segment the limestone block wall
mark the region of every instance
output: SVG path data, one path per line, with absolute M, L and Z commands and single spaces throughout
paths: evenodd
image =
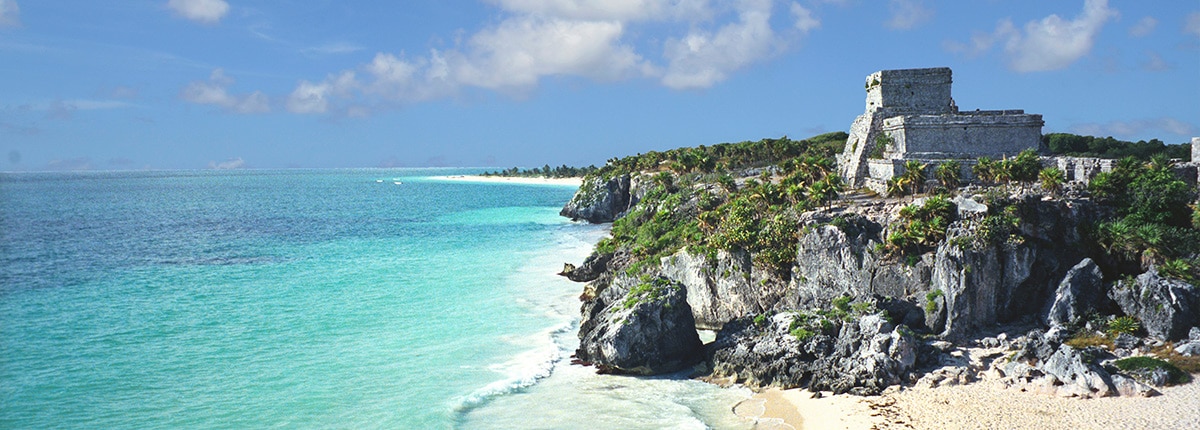
M 867 91 L 866 111 L 870 112 L 877 108 L 891 108 L 915 113 L 932 114 L 951 113 L 955 110 L 951 96 L 952 75 L 951 68 L 937 68 L 890 70 L 879 71 L 866 77 L 865 87 Z
M 1191 162 L 1200 162 L 1200 137 L 1192 137 L 1191 140 Z
M 894 140 L 893 148 L 884 155 L 890 158 L 973 158 L 983 156 L 998 158 L 1013 156 L 1026 149 L 1039 149 L 1041 142 L 1041 128 L 1044 124 L 1041 115 L 1025 114 L 1021 111 L 994 111 L 984 114 L 908 115 L 884 119 L 882 130 Z

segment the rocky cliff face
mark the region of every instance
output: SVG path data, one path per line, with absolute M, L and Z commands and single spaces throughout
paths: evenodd
M 580 330 L 581 343 L 575 357 L 611 372 L 644 375 L 652 375 L 677 371 L 702 360 L 703 346 L 698 336 L 684 288 L 664 278 L 640 279 L 623 276 L 617 278 L 594 299 L 584 303 L 583 310 L 585 317 Z
M 636 182 L 630 175 L 621 175 L 607 180 L 598 176 L 589 176 L 573 197 L 560 212 L 560 215 L 575 220 L 582 219 L 592 223 L 604 223 L 611 222 L 618 218 L 636 203 L 636 198 L 631 192 L 631 188 L 635 188 Z
M 589 283 L 585 291 L 578 357 L 616 371 L 643 374 L 670 372 L 707 358 L 714 377 L 729 378 L 751 386 L 801 387 L 864 394 L 876 393 L 889 385 L 910 381 L 917 362 L 938 360 L 937 350 L 913 338 L 914 331 L 935 335 L 939 341 L 970 342 L 981 332 L 1002 324 L 1051 325 L 1051 341 L 1028 341 L 1030 350 L 1008 370 L 1014 380 L 1051 384 L 1067 380 L 1071 395 L 1098 396 L 1148 392 L 1130 378 L 1096 368 L 1096 361 L 1074 349 L 1061 349 L 1063 326 L 1080 327 L 1093 312 L 1120 312 L 1140 318 L 1152 336 L 1175 340 L 1186 336 L 1189 328 L 1198 325 L 1199 290 L 1183 282 L 1158 278 L 1153 272 L 1108 288 L 1087 244 L 1084 232 L 1107 213 L 1087 199 L 1049 198 L 1021 191 L 998 200 L 968 193 L 955 199 L 959 211 L 942 239 L 921 253 L 897 254 L 881 245 L 896 228 L 903 201 L 878 201 L 802 214 L 793 264 L 786 274 L 760 268 L 746 251 L 722 251 L 700 256 L 682 248 L 645 271 L 668 287 L 650 300 L 628 300 L 646 282 L 625 274 L 633 258 L 623 248 L 611 255 L 596 255 L 566 276 Z M 627 210 L 620 201 L 638 201 L 638 187 L 621 178 L 585 185 L 563 212 L 606 220 Z M 796 311 L 828 309 L 837 299 L 872 303 L 880 312 L 844 320 L 836 318 L 799 336 L 793 333 Z M 691 332 L 696 327 L 721 330 L 705 355 Z M 998 227 L 985 201 L 1005 206 L 1014 224 Z
M 894 326 L 881 315 L 867 315 L 852 321 L 824 320 L 825 327 L 813 327 L 819 331 L 798 337 L 789 330 L 800 316 L 795 313 L 782 313 L 756 324 L 752 319 L 742 319 L 729 323 L 709 349 L 714 377 L 731 379 L 750 386 L 807 387 L 814 390 L 828 390 L 836 393 L 877 394 L 887 387 L 905 381 L 913 369 L 917 358 L 916 342 L 911 331 L 903 326 Z

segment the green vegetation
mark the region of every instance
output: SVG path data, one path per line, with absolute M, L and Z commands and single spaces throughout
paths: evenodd
M 926 312 L 931 314 L 937 311 L 938 307 L 937 299 L 944 296 L 944 292 L 938 288 L 927 293 L 925 297 L 926 299 L 925 308 Z
M 941 163 L 935 168 L 934 175 L 942 186 L 950 189 L 957 188 L 961 183 L 961 164 L 957 161 L 952 160 Z
M 927 199 L 923 205 L 908 205 L 900 210 L 900 222 L 891 226 L 891 230 L 886 239 L 885 250 L 893 254 L 921 254 L 936 246 L 938 242 L 945 238 L 946 229 L 957 216 L 957 209 L 954 203 L 943 196 L 934 196 Z
M 612 178 L 620 175 L 638 172 L 656 172 L 668 170 L 677 173 L 711 173 L 715 171 L 726 172 L 737 169 L 768 166 L 812 152 L 835 154 L 841 152 L 849 135 L 844 132 L 833 132 L 798 141 L 784 137 L 777 139 L 769 139 L 674 149 L 660 152 L 654 151 L 627 157 L 610 159 L 605 166 L 598 169 L 595 173 L 603 178 Z
M 677 288 L 672 286 L 669 280 L 661 277 L 642 276 L 641 283 L 631 289 L 626 295 L 622 305 L 622 309 L 627 309 L 643 302 L 653 302 L 662 298 L 667 288 Z
M 1189 283 L 1193 285 L 1200 285 L 1200 259 L 1194 258 L 1179 258 L 1177 259 L 1168 259 L 1161 264 L 1158 268 L 1160 276 L 1178 279 Z
M 692 253 L 715 258 L 717 250 L 744 251 L 751 253 L 755 265 L 775 272 L 786 279 L 789 274 L 799 230 L 797 216 L 801 212 L 829 204 L 839 196 L 843 186 L 840 176 L 836 175 L 833 157 L 844 143 L 846 133 L 832 133 L 801 141 L 773 139 L 653 153 L 615 160 L 594 174 L 612 175 L 634 168 L 648 167 L 653 176 L 650 189 L 630 212 L 613 223 L 612 237 L 599 243 L 596 250 L 602 253 L 613 253 L 624 247 L 634 256 L 634 263 L 625 269 L 631 274 L 639 274 L 649 267 L 657 266 L 661 259 L 685 247 Z M 739 181 L 723 170 L 731 166 L 737 168 L 759 167 L 762 172 L 756 177 Z M 721 173 L 708 172 L 710 165 L 721 166 Z M 775 160 L 774 165 L 763 165 L 763 160 Z
M 1090 347 L 1101 347 L 1111 351 L 1114 347 L 1113 339 L 1108 336 L 1100 334 L 1087 332 L 1080 332 L 1064 343 L 1076 349 L 1084 349 Z
M 1140 322 L 1135 318 L 1131 316 L 1121 316 L 1108 321 L 1106 325 L 1106 332 L 1113 336 L 1123 333 L 1134 335 L 1142 328 Z
M 976 165 L 972 166 L 972 172 L 977 180 L 986 183 L 991 183 L 1032 182 L 1038 179 L 1039 173 L 1042 169 L 1040 159 L 1034 150 L 1026 150 L 1019 153 L 1016 157 L 1003 159 L 997 162 L 988 157 L 982 157 L 978 159 Z
M 520 169 L 516 167 L 498 171 L 482 173 L 482 176 L 513 177 L 530 177 L 563 178 L 582 177 L 598 170 L 597 166 L 579 167 L 572 167 L 564 165 L 552 168 L 548 164 L 540 168 L 535 167 L 530 169 Z
M 1186 383 L 1191 381 L 1191 375 L 1174 365 L 1164 360 L 1146 356 L 1136 356 L 1118 360 L 1113 363 L 1117 368 L 1123 371 L 1135 374 L 1142 374 L 1151 372 L 1157 370 L 1165 370 L 1168 375 L 1168 385 L 1176 385 Z
M 1089 190 L 1098 201 L 1115 206 L 1119 219 L 1100 223 L 1096 227 L 1097 240 L 1106 252 L 1115 259 L 1128 262 L 1147 261 L 1159 264 L 1176 259 L 1189 258 L 1200 250 L 1200 231 L 1193 226 L 1194 210 L 1189 206 L 1196 198 L 1196 191 L 1174 175 L 1164 157 L 1160 155 L 1145 163 L 1130 157 L 1118 161 L 1112 171 L 1097 175 L 1089 185 Z
M 1157 139 L 1146 141 L 1131 142 L 1117 140 L 1111 137 L 1102 138 L 1091 136 L 1083 136 L 1065 133 L 1051 133 L 1042 136 L 1043 143 L 1052 154 L 1063 155 L 1117 159 L 1128 157 L 1133 157 L 1139 160 L 1145 161 L 1157 154 L 1165 154 L 1168 158 L 1179 159 L 1186 161 L 1190 161 L 1190 143 L 1167 145 Z
M 1064 172 L 1056 167 L 1049 167 L 1041 170 L 1038 175 L 1038 181 L 1043 189 L 1053 194 L 1056 194 L 1062 190 L 1063 185 L 1066 181 Z

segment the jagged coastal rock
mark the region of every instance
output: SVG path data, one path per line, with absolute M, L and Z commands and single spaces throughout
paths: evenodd
M 1118 281 L 1110 293 L 1125 314 L 1136 317 L 1150 335 L 1165 340 L 1179 340 L 1187 337 L 1190 329 L 1200 325 L 1200 289 L 1183 281 L 1161 277 L 1153 266 L 1150 270 L 1138 276 L 1131 282 L 1127 280 Z
M 878 314 L 865 316 L 855 321 L 828 320 L 828 325 L 802 340 L 788 330 L 800 316 L 795 313 L 784 313 L 758 324 L 751 320 L 739 320 L 730 324 L 730 329 L 721 331 L 710 352 L 714 378 L 728 378 L 747 385 L 759 387 L 766 386 L 792 387 L 807 386 L 811 389 L 864 395 L 879 394 L 885 387 L 906 381 L 917 360 L 916 343 L 912 331 L 903 326 L 894 326 Z
M 702 359 L 703 346 L 698 336 L 690 308 L 686 300 L 686 289 L 662 277 L 645 280 L 627 277 L 619 277 L 593 300 L 585 304 L 584 311 L 588 315 L 581 328 L 581 345 L 575 356 L 580 360 L 594 364 L 604 370 L 618 373 L 648 375 L 674 372 L 694 364 Z
M 592 223 L 603 223 L 612 222 L 625 212 L 635 203 L 630 192 L 632 179 L 629 175 L 621 175 L 607 180 L 599 176 L 589 177 L 584 181 L 579 190 L 560 212 L 560 215 L 575 220 L 585 220 Z
M 1106 308 L 1105 303 L 1108 299 L 1104 294 L 1103 275 L 1099 267 L 1090 258 L 1086 258 L 1068 271 L 1059 285 L 1046 321 L 1049 326 L 1063 326 L 1078 323 L 1090 313 Z

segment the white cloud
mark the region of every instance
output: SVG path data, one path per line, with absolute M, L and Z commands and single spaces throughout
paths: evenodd
M 797 3 L 793 2 L 791 5 L 791 12 L 795 20 L 795 28 L 805 34 L 821 26 L 821 22 L 812 14 L 811 10 L 805 8 Z
M 288 98 L 287 109 L 295 113 L 327 113 L 332 111 L 360 115 L 366 112 L 363 106 L 337 102 L 360 96 L 359 104 L 380 100 L 404 104 L 453 95 L 465 86 L 515 93 L 530 90 L 545 76 L 576 76 L 600 80 L 611 80 L 651 74 L 654 69 L 630 48 L 620 42 L 624 26 L 617 21 L 586 21 L 522 16 L 509 19 L 473 35 L 462 50 L 432 51 L 425 57 L 409 58 L 402 54 L 378 53 L 373 60 L 356 71 L 343 71 L 317 83 L 302 81 Z
M 330 102 L 334 97 L 349 98 L 355 90 L 361 89 L 362 85 L 353 71 L 344 71 L 338 74 L 328 76 L 323 82 L 315 83 L 305 80 L 300 82 L 297 87 L 289 96 L 286 102 L 286 109 L 292 113 L 307 114 L 327 113 L 330 108 Z
M 701 20 L 709 18 L 712 12 L 709 7 L 709 0 L 488 0 L 509 11 L 539 16 L 583 20 L 607 20 L 636 21 L 662 19 L 683 20 Z
M 893 16 L 884 24 L 889 28 L 903 30 L 911 29 L 932 19 L 934 11 L 928 8 L 919 0 L 889 0 L 888 7 Z
M 1184 32 L 1190 34 L 1200 37 L 1200 12 L 1193 12 L 1188 14 L 1185 21 Z
M 729 74 L 771 54 L 778 43 L 770 26 L 771 4 L 770 0 L 743 0 L 738 3 L 738 21 L 724 25 L 714 34 L 694 29 L 683 39 L 671 39 L 666 42 L 664 56 L 668 61 L 666 72 L 661 82 L 668 87 L 677 89 L 704 88 L 726 79 Z
M 1090 52 L 1094 44 L 1096 36 L 1105 23 L 1119 15 L 1115 10 L 1108 8 L 1107 0 L 1086 0 L 1081 14 L 1073 20 L 1067 22 L 1054 13 L 1038 21 L 1027 22 L 1022 30 L 1017 28 L 1008 19 L 1000 21 L 992 34 L 975 34 L 969 44 L 953 41 L 945 42 L 945 48 L 950 51 L 971 56 L 985 52 L 998 42 L 1003 42 L 1009 69 L 1019 72 L 1049 71 L 1065 68 Z
M 190 20 L 204 24 L 216 24 L 229 12 L 229 4 L 224 0 L 169 0 L 166 6 L 170 9 L 177 15 Z
M 426 55 L 378 52 L 369 63 L 328 75 L 324 80 L 301 80 L 286 100 L 287 110 L 296 113 L 360 116 L 375 110 L 459 95 L 463 90 L 484 89 L 520 96 L 535 88 L 543 79 L 555 77 L 583 78 L 601 82 L 635 78 L 655 78 L 670 89 L 701 88 L 714 85 L 730 75 L 787 47 L 789 38 L 800 37 L 822 25 L 810 10 L 792 1 L 760 0 L 713 1 L 709 0 L 487 0 L 507 13 L 498 21 L 469 36 L 456 38 L 452 48 L 430 50 Z M 770 23 L 775 3 L 789 5 L 794 29 L 777 35 Z M 635 44 L 662 46 L 662 60 L 649 60 L 635 49 Z M 680 30 L 678 36 L 643 36 L 641 26 Z M 631 32 L 629 26 L 638 24 L 639 30 Z
M 1178 136 L 1193 136 L 1200 132 L 1200 128 L 1195 125 L 1170 117 L 1159 117 L 1161 118 L 1142 119 L 1127 121 L 1112 121 L 1105 123 L 1091 123 L 1079 124 L 1069 127 L 1073 133 L 1098 136 L 1112 136 L 1129 139 L 1148 134 L 1170 134 Z
M 210 161 L 209 166 L 210 169 L 224 170 L 239 169 L 244 167 L 245 163 L 244 159 L 240 157 L 235 157 L 222 162 Z
M 213 105 L 221 107 L 227 111 L 244 114 L 265 113 L 270 111 L 269 101 L 266 95 L 259 91 L 240 97 L 228 93 L 228 87 L 234 83 L 233 79 L 226 76 L 222 69 L 218 68 L 212 72 L 208 81 L 196 81 L 189 84 L 181 91 L 180 97 L 184 100 L 191 103 Z
M 0 0 L 0 27 L 13 27 L 20 26 L 19 14 L 21 10 L 15 0 Z
M 445 57 L 447 71 L 454 80 L 466 85 L 495 89 L 529 89 L 543 76 L 572 75 L 604 80 L 614 80 L 645 71 L 643 59 L 628 46 L 620 44 L 624 26 L 618 21 L 581 21 L 523 17 L 505 21 L 495 28 L 484 30 L 472 37 L 469 43 L 470 50 L 465 55 L 447 51 Z
M 1154 17 L 1146 16 L 1141 19 L 1129 29 L 1129 34 L 1134 37 L 1143 37 L 1148 35 L 1154 31 L 1157 26 L 1158 22 Z

